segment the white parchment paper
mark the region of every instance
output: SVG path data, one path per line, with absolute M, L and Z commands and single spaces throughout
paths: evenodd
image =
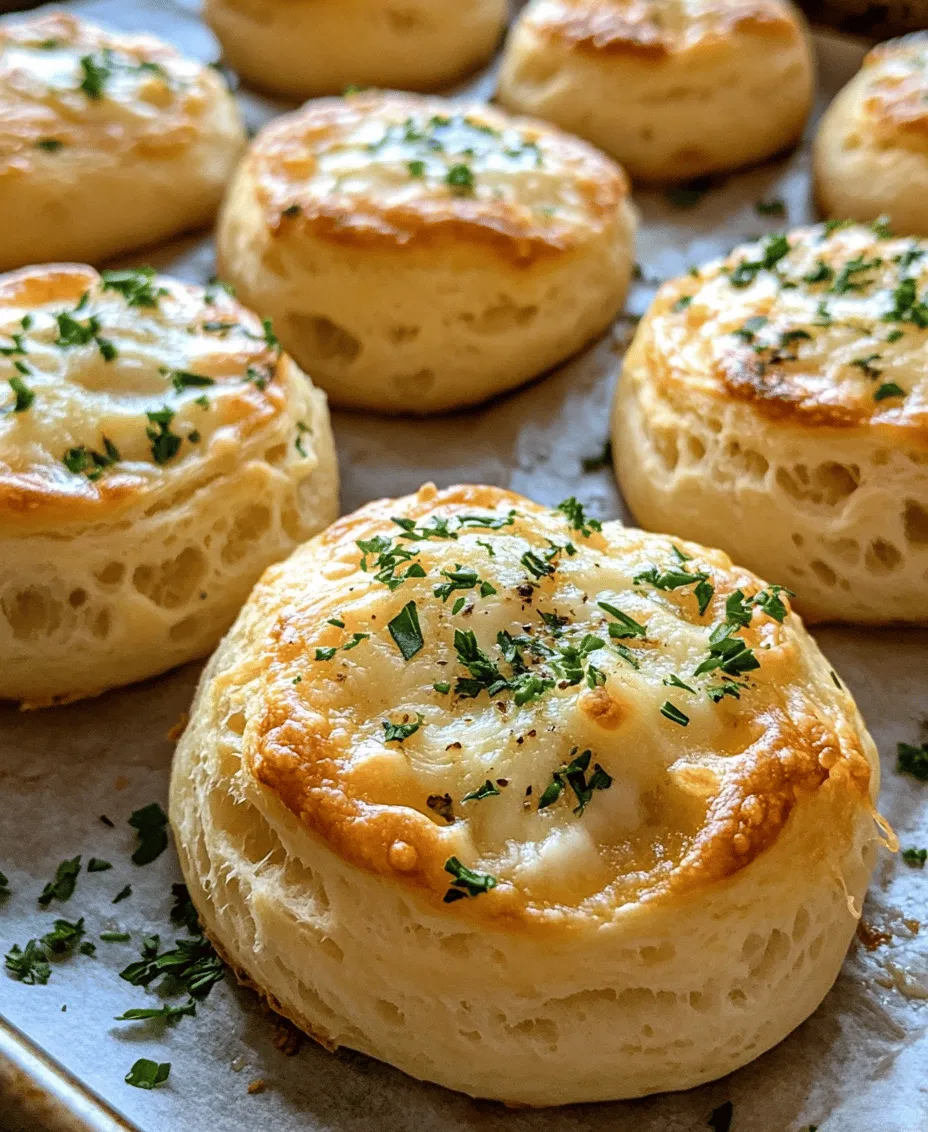
M 872 950 L 855 943 L 835 988 L 814 1016 L 781 1045 L 731 1077 L 689 1092 L 631 1102 L 534 1112 L 474 1101 L 422 1083 L 351 1051 L 330 1055 L 307 1041 L 294 1057 L 276 1048 L 274 1022 L 254 996 L 227 981 L 176 1028 L 113 1022 L 127 1007 L 152 1005 L 151 995 L 118 979 L 118 971 L 137 956 L 141 935 L 154 930 L 170 941 L 170 882 L 180 879 L 172 850 L 144 869 L 130 863 L 135 834 L 124 822 L 134 808 L 165 797 L 172 746 L 167 733 L 189 705 L 199 666 L 189 666 L 160 679 L 78 705 L 30 715 L 0 707 L 0 869 L 9 876 L 14 895 L 0 904 L 0 951 L 48 931 L 55 916 L 84 917 L 91 940 L 103 929 L 133 932 L 133 943 L 98 944 L 97 956 L 56 964 L 48 986 L 28 987 L 0 974 L 0 1012 L 145 1132 L 369 1132 L 682 1132 L 707 1128 L 710 1111 L 727 1099 L 734 1103 L 733 1132 L 889 1132 L 924 1132 L 928 1127 L 928 931 L 917 924 L 928 912 L 928 874 L 884 853 L 863 917 L 883 942 Z M 786 159 L 728 179 L 691 209 L 673 208 L 659 192 L 635 194 L 642 219 L 638 256 L 642 275 L 612 336 L 555 374 L 477 411 L 430 421 L 388 421 L 346 413 L 334 413 L 346 511 L 376 496 L 409 493 L 423 482 L 479 481 L 506 486 L 550 505 L 574 493 L 599 517 L 626 517 L 610 469 L 584 473 L 583 460 L 600 452 L 607 437 L 609 400 L 624 346 L 658 281 L 726 250 L 742 238 L 782 226 L 786 221 L 757 216 L 755 201 L 781 196 L 792 225 L 812 218 L 807 149 Z M 827 629 L 815 634 L 859 702 L 883 755 L 882 809 L 906 846 L 928 846 L 928 786 L 895 772 L 895 743 L 928 738 L 928 633 Z M 119 29 L 152 31 L 206 61 L 219 55 L 191 0 L 93 0 L 68 6 Z M 112 871 L 81 875 L 71 901 L 42 911 L 35 899 L 59 862 L 78 853 L 114 861 Z M 184 278 L 206 280 L 214 271 L 211 242 L 205 237 L 137 257 Z M 847 41 L 820 36 L 820 111 L 858 65 L 863 49 Z M 169 1083 L 152 1093 L 122 1083 L 129 1065 L 142 1056 L 173 1063 Z M 245 92 L 241 100 L 250 125 L 257 127 L 281 107 Z M 486 96 L 492 91 L 492 73 L 470 86 Z M 133 896 L 115 905 L 111 898 L 128 882 Z M 250 1096 L 247 1085 L 260 1078 L 265 1091 Z

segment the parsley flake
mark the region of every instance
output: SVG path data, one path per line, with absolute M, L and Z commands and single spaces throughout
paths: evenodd
M 13 376 L 7 380 L 15 396 L 13 408 L 13 413 L 21 413 L 27 411 L 33 403 L 35 398 L 35 393 L 27 387 L 20 376 Z
M 598 763 L 594 764 L 593 774 L 587 779 L 586 775 L 593 753 L 588 749 L 575 757 L 572 761 L 553 773 L 552 780 L 539 799 L 538 810 L 544 809 L 557 802 L 566 787 L 572 789 L 578 804 L 573 811 L 577 816 L 582 816 L 595 791 L 608 789 L 612 784 L 613 779 Z
M 670 701 L 665 701 L 660 710 L 660 713 L 669 720 L 685 728 L 690 723 L 690 718 Z
M 168 294 L 168 289 L 154 286 L 156 274 L 153 268 L 144 267 L 132 270 L 103 270 L 102 275 L 102 289 L 114 291 L 122 295 L 129 307 L 156 308 L 160 297 Z
M 917 746 L 902 742 L 897 745 L 897 763 L 896 768 L 899 773 L 909 774 L 919 781 L 928 782 L 928 743 Z
M 599 520 L 587 517 L 583 505 L 574 497 L 569 497 L 557 505 L 556 510 L 564 515 L 570 527 L 579 532 L 584 538 L 589 538 L 593 532 L 601 532 L 603 524 Z
M 388 624 L 388 629 L 392 638 L 407 662 L 425 646 L 420 627 L 417 608 L 415 601 L 410 601 L 403 608 Z
M 498 796 L 501 792 L 497 785 L 488 778 L 483 785 L 465 795 L 461 800 L 462 802 L 481 800 L 491 796 Z
M 27 985 L 46 985 L 50 979 L 51 970 L 47 955 L 38 940 L 30 939 L 24 948 L 14 944 L 5 957 L 5 965 L 11 976 Z
M 408 738 L 419 730 L 422 724 L 422 716 L 417 712 L 415 721 L 395 724 L 387 720 L 382 721 L 382 726 L 384 730 L 384 743 L 396 742 L 401 744 Z
M 38 903 L 45 908 L 50 904 L 52 900 L 67 901 L 73 894 L 81 867 L 81 856 L 79 855 L 72 859 L 62 861 L 57 867 L 54 879 L 45 885 L 42 892 L 38 898 Z
M 167 829 L 168 819 L 160 804 L 154 802 L 133 812 L 127 821 L 138 833 L 139 844 L 132 856 L 132 861 L 140 866 L 153 862 L 167 847 L 168 843 Z
M 125 1082 L 132 1086 L 150 1091 L 168 1080 L 171 1068 L 171 1063 L 157 1063 L 147 1058 L 140 1058 L 133 1065 L 125 1077 Z
M 487 892 L 498 885 L 498 879 L 492 875 L 477 873 L 464 866 L 457 857 L 453 856 L 446 861 L 444 869 L 454 878 L 449 889 L 443 899 L 443 903 L 451 903 L 467 897 L 475 897 Z

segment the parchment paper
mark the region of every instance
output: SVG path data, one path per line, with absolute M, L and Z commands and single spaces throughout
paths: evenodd
M 127 1007 L 153 1005 L 152 996 L 118 979 L 118 971 L 137 956 L 141 935 L 155 930 L 170 941 L 170 883 L 180 878 L 172 850 L 145 868 L 130 864 L 134 833 L 124 822 L 134 808 L 165 797 L 172 744 L 166 736 L 188 705 L 200 667 L 193 665 L 162 678 L 82 704 L 30 715 L 0 708 L 0 868 L 10 879 L 13 895 L 0 905 L 0 951 L 46 932 L 55 916 L 85 918 L 91 940 L 102 930 L 130 930 L 132 943 L 97 944 L 97 956 L 56 964 L 48 986 L 25 986 L 0 973 L 0 1012 L 145 1132 L 297 1132 L 465 1132 L 681 1132 L 707 1128 L 710 1111 L 728 1099 L 734 1103 L 733 1132 L 799 1132 L 814 1124 L 823 1132 L 921 1132 L 928 1127 L 928 927 L 917 931 L 928 904 L 928 873 L 883 854 L 863 918 L 886 939 L 872 951 L 855 943 L 836 986 L 816 1014 L 780 1046 L 728 1078 L 692 1091 L 631 1102 L 534 1112 L 471 1101 L 347 1051 L 331 1055 L 307 1041 L 294 1057 L 275 1047 L 275 1023 L 254 996 L 227 981 L 175 1028 L 113 1022 Z M 431 421 L 389 421 L 336 412 L 345 511 L 379 495 L 411 492 L 423 482 L 479 481 L 506 486 L 549 504 L 575 493 L 600 517 L 625 516 L 610 469 L 585 474 L 581 461 L 600 452 L 607 435 L 607 408 L 620 357 L 635 321 L 626 316 L 608 339 L 554 375 L 478 411 Z M 883 755 L 882 810 L 907 846 L 928 846 L 928 786 L 895 772 L 895 743 L 923 741 L 928 713 L 928 633 L 827 630 L 815 634 L 856 696 Z M 638 258 L 643 273 L 628 304 L 631 317 L 644 312 L 656 281 L 729 249 L 737 240 L 787 223 L 755 214 L 754 201 L 779 196 L 786 201 L 791 225 L 811 218 L 806 150 L 726 181 L 690 210 L 674 209 L 661 193 L 636 193 L 642 221 Z M 192 1 L 100 0 L 70 6 L 117 28 L 153 31 L 206 61 L 219 54 Z M 72 900 L 42 911 L 35 898 L 60 861 L 79 853 L 113 860 L 112 871 L 81 875 Z M 136 258 L 186 278 L 206 280 L 214 268 L 209 239 L 196 239 Z M 863 49 L 848 41 L 818 37 L 821 71 L 819 111 L 858 65 Z M 168 1084 L 150 1093 L 123 1084 L 129 1066 L 140 1056 L 173 1063 Z M 243 93 L 246 118 L 255 127 L 281 107 Z M 493 89 L 491 73 L 471 86 L 487 96 Z M 128 882 L 133 896 L 115 905 L 111 898 Z M 260 1078 L 265 1091 L 250 1096 L 247 1086 Z M 97 819 L 108 814 L 114 830 Z

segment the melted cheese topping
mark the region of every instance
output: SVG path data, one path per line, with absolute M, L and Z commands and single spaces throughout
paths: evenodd
M 458 890 L 446 866 L 452 856 L 497 884 L 479 895 L 495 915 L 518 916 L 571 907 L 602 915 L 625 901 L 719 878 L 741 867 L 773 840 L 797 800 L 832 776 L 853 779 L 852 797 L 866 799 L 869 774 L 849 703 L 781 596 L 716 552 L 609 523 L 586 525 L 494 488 L 425 488 L 416 497 L 370 505 L 336 525 L 266 577 L 251 602 L 268 613 L 254 633 L 264 673 L 252 689 L 245 749 L 255 774 L 341 855 L 372 870 L 418 882 L 439 900 Z M 254 656 L 247 649 L 240 663 L 245 678 L 254 679 Z M 737 629 L 723 627 L 741 601 L 748 601 Z M 721 647 L 742 660 L 708 664 Z
M 917 239 L 890 238 L 862 225 L 839 226 L 831 231 L 827 225 L 774 237 L 736 249 L 729 257 L 663 286 L 648 315 L 652 370 L 665 385 L 682 381 L 722 395 L 749 401 L 762 413 L 820 426 L 906 429 L 911 438 L 928 439 L 928 243 Z
M 684 53 L 708 42 L 729 38 L 733 32 L 744 31 L 779 37 L 795 38 L 799 32 L 797 20 L 787 5 L 776 0 L 608 0 L 535 0 L 521 17 L 521 22 L 536 31 L 578 49 L 597 52 L 628 53 L 655 58 Z
M 880 45 L 867 55 L 858 81 L 862 84 L 862 110 L 870 126 L 883 138 L 889 137 L 897 144 L 902 143 L 920 151 L 928 150 L 928 32 L 921 32 Z
M 54 15 L 0 26 L 0 171 L 22 170 L 43 157 L 49 161 L 62 151 L 112 155 L 134 149 L 147 156 L 169 155 L 188 146 L 196 138 L 197 126 L 212 101 L 228 95 L 218 75 L 194 61 L 183 58 L 170 46 L 150 37 L 114 35 L 68 15 Z
M 0 278 L 0 514 L 6 522 L 39 509 L 50 518 L 61 506 L 64 517 L 84 515 L 86 507 L 155 490 L 190 467 L 227 457 L 237 444 L 283 410 L 285 397 L 276 376 L 281 352 L 258 319 L 219 288 L 207 290 L 143 272 L 108 272 L 101 278 L 92 268 L 62 265 L 24 269 Z
M 270 225 L 282 233 L 309 228 L 346 240 L 376 236 L 403 244 L 444 227 L 463 239 L 480 231 L 506 240 L 563 246 L 594 238 L 614 221 L 629 189 L 620 168 L 592 148 L 541 123 L 515 119 L 488 106 L 462 106 L 439 99 L 392 93 L 375 93 L 315 101 L 270 125 L 256 140 L 250 156 Z

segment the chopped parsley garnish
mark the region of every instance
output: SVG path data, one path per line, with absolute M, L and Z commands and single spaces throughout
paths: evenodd
M 417 712 L 415 721 L 395 724 L 387 720 L 382 721 L 384 732 L 384 743 L 396 742 L 401 744 L 408 738 L 419 730 L 422 724 L 422 715 Z
M 456 563 L 453 570 L 442 570 L 440 575 L 448 580 L 438 585 L 433 588 L 433 594 L 444 602 L 457 590 L 470 590 L 479 587 L 480 596 L 485 597 L 498 592 L 490 582 L 480 579 L 475 570 L 468 568 Z
M 62 919 L 55 919 L 53 930 L 41 936 L 41 943 L 48 951 L 55 955 L 62 956 L 69 954 L 77 947 L 85 933 L 84 919 L 80 918 L 77 922 L 72 922 Z
M 317 661 L 328 661 L 334 658 L 338 650 L 337 647 L 331 646 L 326 647 L 316 647 L 314 659 Z
M 174 411 L 165 405 L 161 410 L 149 411 L 146 414 L 151 426 L 146 429 L 146 434 L 151 442 L 151 453 L 156 463 L 163 465 L 176 456 L 181 446 L 182 439 L 171 431 L 170 427 L 175 415 Z
M 805 275 L 802 280 L 806 284 L 813 285 L 819 283 L 831 282 L 834 278 L 834 270 L 822 260 L 819 258 L 816 262 L 816 266 Z
M 759 258 L 752 260 L 744 259 L 730 272 L 729 279 L 732 285 L 739 288 L 746 287 L 753 283 L 760 272 L 766 270 L 771 270 L 790 252 L 790 245 L 788 239 L 782 234 L 768 236 L 761 244 L 761 253 Z
M 670 591 L 690 585 L 694 585 L 693 593 L 696 598 L 700 615 L 704 614 L 714 594 L 714 587 L 709 581 L 709 575 L 703 572 L 690 573 L 684 568 L 659 570 L 654 566 L 633 577 L 634 585 L 647 583 L 662 591 Z
M 107 871 L 113 867 L 110 861 L 91 857 L 87 865 L 87 873 L 93 873 Z
M 881 375 L 882 370 L 872 364 L 876 361 L 880 360 L 881 356 L 879 353 L 874 353 L 867 356 L 854 359 L 848 364 L 859 369 L 860 369 L 865 376 L 871 379 L 875 379 Z
M 892 293 L 892 307 L 883 316 L 883 321 L 896 321 L 910 323 L 922 329 L 928 328 L 928 302 L 925 298 L 918 300 L 915 280 L 907 277 L 901 280 Z
M 553 555 L 546 554 L 544 559 L 532 551 L 527 551 L 521 557 L 520 562 L 536 580 L 554 574 L 556 570 L 556 565 L 552 564 Z
M 214 378 L 184 370 L 167 370 L 163 371 L 170 377 L 174 389 L 179 393 L 188 388 L 198 388 L 211 386 L 215 384 Z
M 467 897 L 475 897 L 487 892 L 498 885 L 498 879 L 491 875 L 474 872 L 463 865 L 457 857 L 453 856 L 446 861 L 444 868 L 454 878 L 449 889 L 443 899 L 443 903 L 451 903 Z
M 680 297 L 672 304 L 671 309 L 672 313 L 679 313 L 685 310 L 691 305 L 693 297 L 692 295 L 685 295 Z
M 570 527 L 579 532 L 584 538 L 589 538 L 593 532 L 601 532 L 603 524 L 599 520 L 587 517 L 583 505 L 574 497 L 569 497 L 557 505 L 556 510 L 564 515 Z
M 59 334 L 54 344 L 63 349 L 85 346 L 95 342 L 105 361 L 110 362 L 117 356 L 116 348 L 109 339 L 100 336 L 101 325 L 98 316 L 89 316 L 83 323 L 75 317 L 86 305 L 90 295 L 86 292 L 75 309 L 70 312 L 61 312 L 55 316 Z
M 121 902 L 132 895 L 132 885 L 127 884 L 120 890 L 112 900 L 111 903 L 114 904 Z
M 456 629 L 454 636 L 454 645 L 459 663 L 469 670 L 470 678 L 458 678 L 455 688 L 455 693 L 466 698 L 474 698 L 484 689 L 491 696 L 509 687 L 509 682 L 496 665 L 480 647 L 473 631 Z
M 267 318 L 262 319 L 263 337 L 268 348 L 277 351 L 281 351 L 281 345 L 273 329 L 272 319 Z
M 928 743 L 917 746 L 902 742 L 897 745 L 897 764 L 896 768 L 899 773 L 908 774 L 922 782 L 928 782 Z
M 37 939 L 30 939 L 24 948 L 14 944 L 5 957 L 5 966 L 12 976 L 27 985 L 45 985 L 49 981 L 51 970 L 47 955 Z
M 697 690 L 685 683 L 675 674 L 671 674 L 663 679 L 662 683 L 666 686 L 676 687 L 694 694 Z
M 686 727 L 690 721 L 689 717 L 677 707 L 669 701 L 665 701 L 660 710 L 661 715 L 673 722 L 681 726 Z
M 482 786 L 464 796 L 461 800 L 462 802 L 481 800 L 491 796 L 495 796 L 500 795 L 501 791 L 495 783 L 488 778 Z
M 403 608 L 388 624 L 388 629 L 392 638 L 407 662 L 423 648 L 424 644 L 419 622 L 417 607 L 415 601 L 410 601 Z
M 858 280 L 856 276 L 882 266 L 883 260 L 879 258 L 867 260 L 859 255 L 845 263 L 838 273 L 830 289 L 830 293 L 837 294 L 843 294 L 852 291 L 860 291 L 869 285 L 869 280 Z
M 114 943 L 131 941 L 131 934 L 127 932 L 109 931 L 104 931 L 99 934 L 99 939 L 103 942 Z
M 35 398 L 35 393 L 27 387 L 20 376 L 13 376 L 7 380 L 15 396 L 13 411 L 19 413 L 27 411 L 33 403 Z
M 147 1058 L 140 1058 L 133 1065 L 125 1077 L 125 1082 L 132 1086 L 147 1090 L 151 1090 L 167 1081 L 171 1068 L 171 1063 L 157 1063 Z
M 772 198 L 769 200 L 760 200 L 756 201 L 754 207 L 759 216 L 767 216 L 784 217 L 786 214 L 786 206 L 783 200 L 779 198 Z
M 329 624 L 339 628 L 345 628 L 345 623 L 343 620 L 336 618 L 328 619 L 327 624 Z
M 81 868 L 81 856 L 79 855 L 72 859 L 62 861 L 57 867 L 54 879 L 45 885 L 42 892 L 38 898 L 38 903 L 45 908 L 50 904 L 52 900 L 66 901 L 73 895 L 78 875 Z
M 87 448 L 83 445 L 66 450 L 62 460 L 65 466 L 72 474 L 86 474 L 89 481 L 95 481 L 101 477 L 105 469 L 118 462 L 121 458 L 119 451 L 113 443 L 105 435 L 103 439 L 104 449 L 103 453 Z
M 51 153 L 59 151 L 65 145 L 62 141 L 58 139 L 48 137 L 39 139 L 33 144 L 35 148 Z
M 896 383 L 892 382 L 887 382 L 880 385 L 875 391 L 873 395 L 875 401 L 879 402 L 889 398 L 900 397 L 904 397 L 907 392 Z
M 132 985 L 147 987 L 157 980 L 164 980 L 158 988 L 183 993 L 198 1001 L 206 998 L 215 984 L 224 978 L 225 969 L 220 959 L 207 939 L 201 935 L 189 939 L 175 940 L 176 948 L 159 954 L 160 938 L 155 935 L 144 938 L 140 960 L 130 963 L 119 976 Z
M 928 855 L 928 849 L 914 847 L 903 850 L 902 855 L 903 861 L 909 866 L 913 868 L 924 869 Z
M 568 787 L 573 791 L 578 805 L 573 809 L 574 814 L 581 816 L 596 790 L 607 790 L 612 784 L 612 778 L 598 763 L 594 764 L 594 769 L 588 780 L 586 775 L 591 759 L 592 753 L 588 748 L 570 762 L 553 773 L 551 782 L 540 797 L 538 810 L 544 809 L 558 801 L 564 789 Z
M 472 170 L 467 164 L 459 163 L 449 167 L 445 179 L 446 183 L 455 195 L 463 196 L 473 194 L 475 187 L 475 178 Z
M 409 174 L 412 178 L 419 179 L 424 177 L 426 169 L 426 163 L 422 160 L 410 160 L 407 166 Z
M 120 292 L 129 307 L 156 308 L 160 297 L 168 294 L 167 288 L 154 286 L 156 274 L 153 268 L 144 267 L 133 270 L 106 270 L 102 272 L 102 289 Z
M 103 97 L 106 84 L 113 72 L 112 57 L 112 51 L 105 50 L 98 55 L 89 54 L 81 57 L 79 62 L 82 76 L 82 80 L 78 87 L 92 100 L 99 100 Z
M 0 872 L 0 899 L 5 899 L 11 895 L 11 890 L 9 886 L 9 878 L 2 872 Z
M 618 608 L 606 602 L 597 602 L 597 606 L 616 620 L 608 624 L 609 636 L 614 639 L 627 639 L 635 637 L 647 637 L 647 627 L 638 622 Z
M 295 448 L 302 458 L 307 458 L 307 453 L 303 441 L 303 436 L 311 431 L 310 427 L 306 425 L 304 421 L 300 420 L 296 422 L 297 432 L 297 436 L 295 442 Z
M 368 556 L 374 556 L 375 580 L 384 584 L 391 590 L 398 588 L 403 582 L 412 577 L 426 577 L 425 571 L 419 563 L 414 561 L 417 552 L 393 543 L 393 539 L 380 535 L 367 540 L 359 540 L 357 544 L 362 553 L 360 565 L 362 570 L 367 572 L 369 568 Z M 411 563 L 404 573 L 397 573 L 398 569 L 406 563 Z
M 450 692 L 451 688 L 450 682 L 443 681 L 433 684 L 433 689 L 440 694 L 446 694 Z
M 730 676 L 737 676 L 759 668 L 760 664 L 753 652 L 742 639 L 732 636 L 742 626 L 729 621 L 718 624 L 709 636 L 709 656 L 700 663 L 693 672 L 695 676 L 718 670 Z
M 167 827 L 168 819 L 163 809 L 156 801 L 133 812 L 127 821 L 138 833 L 139 844 L 132 856 L 132 861 L 137 865 L 145 865 L 152 862 L 166 849 L 168 844 Z
M 166 1004 L 158 1008 L 132 1008 L 113 1019 L 117 1021 L 130 1021 L 163 1020 L 170 1024 L 174 1024 L 184 1016 L 196 1016 L 196 1001 L 191 998 L 185 1004 L 177 1006 Z

